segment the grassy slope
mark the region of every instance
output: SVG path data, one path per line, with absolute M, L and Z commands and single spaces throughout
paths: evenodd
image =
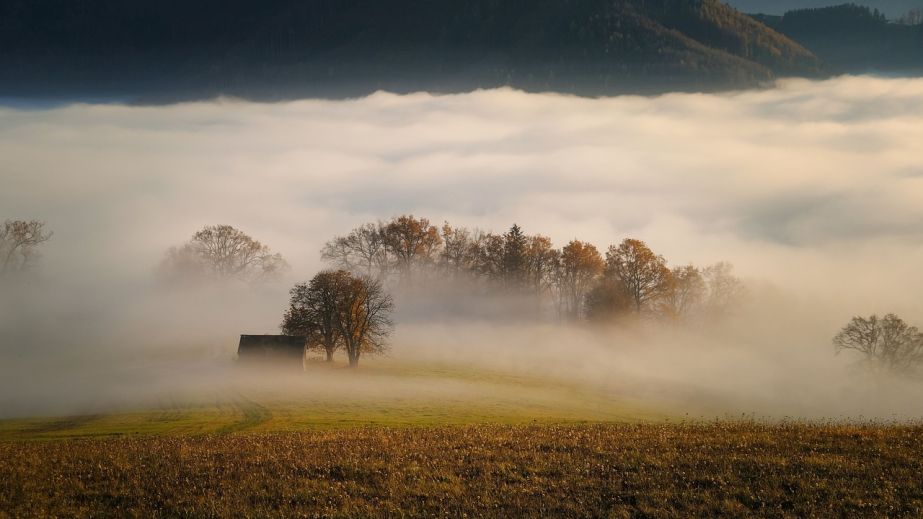
M 603 389 L 584 386 L 571 382 L 542 380 L 533 377 L 434 364 L 421 365 L 383 359 L 366 362 L 356 373 L 340 365 L 332 366 L 316 363 L 301 378 L 306 384 L 295 383 L 275 388 L 252 383 L 218 386 L 206 393 L 199 392 L 195 395 L 165 395 L 163 403 L 151 408 L 87 415 L 6 420 L 0 421 L 0 440 L 58 439 L 131 434 L 158 435 L 220 434 L 242 432 L 260 433 L 374 425 L 399 426 L 493 423 L 506 424 L 661 420 L 667 415 L 654 406 L 633 401 Z M 267 381 L 276 374 L 266 373 Z

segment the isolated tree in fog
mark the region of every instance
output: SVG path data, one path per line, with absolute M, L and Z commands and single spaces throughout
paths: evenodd
M 588 243 L 574 240 L 561 249 L 560 260 L 555 275 L 555 284 L 557 295 L 559 313 L 563 316 L 574 319 L 579 317 L 586 296 L 604 269 L 604 262 L 596 247 Z
M 894 314 L 888 314 L 880 319 L 876 314 L 867 318 L 855 317 L 834 337 L 833 341 L 836 351 L 852 350 L 861 353 L 866 361 L 874 365 L 898 372 L 908 371 L 923 362 L 923 336 L 916 327 L 909 325 Z
M 297 284 L 290 292 L 290 304 L 283 317 L 282 332 L 288 335 L 304 335 L 308 340 L 308 347 L 319 347 L 324 349 L 327 361 L 331 361 L 335 351 L 342 348 L 346 351 L 351 367 L 357 367 L 362 353 L 377 353 L 384 350 L 393 326 L 390 315 L 393 310 L 393 299 L 383 288 L 381 281 L 365 275 L 357 275 L 344 270 L 326 270 L 315 275 L 310 282 Z
M 45 223 L 37 220 L 6 220 L 0 228 L 0 274 L 28 269 L 38 258 L 38 246 L 52 238 L 52 233 L 45 230 Z
M 348 279 L 346 272 L 342 271 L 327 271 L 319 273 L 308 283 L 297 284 L 290 290 L 290 306 L 284 315 L 281 327 L 283 333 L 287 335 L 299 335 L 307 337 L 307 348 L 323 348 L 328 362 L 332 361 L 334 352 L 342 345 L 339 328 L 336 323 L 337 315 L 337 291 Z
M 178 248 L 169 249 L 160 270 L 170 276 L 183 277 L 201 275 L 208 275 L 221 279 L 239 279 L 248 281 L 265 280 L 276 276 L 289 267 L 280 254 L 274 253 L 266 246 L 239 230 L 229 225 L 207 226 L 194 234 L 190 241 Z
M 608 279 L 622 284 L 624 290 L 630 296 L 635 312 L 639 313 L 650 304 L 663 296 L 669 291 L 671 282 L 671 272 L 662 256 L 655 254 L 643 241 L 632 239 L 625 239 L 617 246 L 610 246 L 606 255 L 606 275 Z
M 340 271 L 336 274 L 338 282 L 335 292 L 336 304 L 335 324 L 348 357 L 350 367 L 357 367 L 362 353 L 378 353 L 386 350 L 386 341 L 394 327 L 390 316 L 394 306 L 392 297 L 385 291 L 380 281 L 366 276 L 354 276 L 344 271 Z

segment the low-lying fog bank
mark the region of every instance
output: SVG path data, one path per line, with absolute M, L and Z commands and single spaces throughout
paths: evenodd
M 603 249 L 627 237 L 640 238 L 675 265 L 731 261 L 750 289 L 749 302 L 724 322 L 690 328 L 655 326 L 603 328 L 511 321 L 499 310 L 493 319 L 461 320 L 399 301 L 391 354 L 395 360 L 445 363 L 573 381 L 610 391 L 672 402 L 695 413 L 820 417 L 918 418 L 923 387 L 915 381 L 870 375 L 854 367 L 856 357 L 834 354 L 829 340 L 852 315 L 895 312 L 912 324 L 922 324 L 923 180 L 919 143 L 923 141 L 923 80 L 845 77 L 823 82 L 787 81 L 770 90 L 729 94 L 587 99 L 499 90 L 449 96 L 377 94 L 360 100 L 251 104 L 231 100 L 160 107 L 77 105 L 41 111 L 0 110 L 0 218 L 44 219 L 55 236 L 42 247 L 40 265 L 23 279 L 3 279 L 0 295 L 0 416 L 94 412 L 191 393 L 221 393 L 234 372 L 232 362 L 239 333 L 277 333 L 291 283 L 309 278 L 322 266 L 318 250 L 329 239 L 367 221 L 407 212 L 500 232 L 516 221 L 526 232 L 545 233 L 559 246 L 576 237 Z M 181 243 L 205 224 L 233 224 L 282 253 L 292 267 L 285 280 L 257 286 L 167 288 L 158 285 L 154 270 L 168 247 Z M 319 394 L 321 384 L 304 381 L 291 385 L 296 394 Z M 390 387 L 379 379 L 373 390 L 386 396 Z

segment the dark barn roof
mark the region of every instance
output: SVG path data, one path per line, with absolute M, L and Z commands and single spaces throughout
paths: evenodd
M 302 336 L 270 335 L 241 335 L 238 350 L 238 357 L 242 360 L 287 360 L 301 362 L 304 353 L 306 338 Z

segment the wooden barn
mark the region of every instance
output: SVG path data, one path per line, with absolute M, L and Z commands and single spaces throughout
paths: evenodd
M 243 362 L 254 363 L 268 363 L 289 364 L 303 369 L 306 343 L 306 338 L 302 336 L 272 335 L 241 335 L 238 350 L 238 359 Z

